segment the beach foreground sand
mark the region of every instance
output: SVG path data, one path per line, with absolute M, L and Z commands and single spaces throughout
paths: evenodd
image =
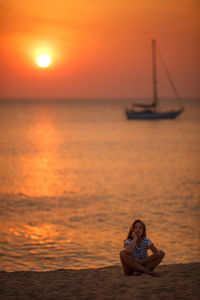
M 96 269 L 70 270 L 65 269 L 45 272 L 22 271 L 18 272 L 0 272 L 0 299 L 90 299 L 168 299 L 200 299 L 200 263 L 190 263 L 186 264 L 161 265 L 157 269 L 161 277 L 152 277 L 144 274 L 138 277 L 132 276 L 123 276 L 121 267 L 117 266 L 113 266 Z

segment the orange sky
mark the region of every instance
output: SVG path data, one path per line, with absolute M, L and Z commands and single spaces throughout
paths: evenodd
M 152 73 L 151 68 L 151 48 L 150 41 L 152 37 L 156 39 L 181 96 L 186 97 L 199 97 L 200 89 L 198 85 L 199 71 L 199 55 L 198 16 L 200 7 L 197 0 L 66 0 L 36 0 L 32 1 L 22 0 L 0 0 L 1 38 L 0 61 L 0 98 L 34 98 L 117 97 L 150 97 L 152 93 L 151 80 Z M 36 56 L 46 51 L 52 58 L 52 65 L 47 69 L 41 69 L 35 64 Z M 160 95 L 168 97 L 172 94 L 168 92 L 168 85 L 160 84 Z M 159 80 L 163 76 L 158 63 L 158 70 Z

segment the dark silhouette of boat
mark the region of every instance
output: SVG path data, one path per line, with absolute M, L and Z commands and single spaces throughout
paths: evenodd
M 165 64 L 163 58 L 162 60 L 168 79 L 177 99 L 180 103 L 181 108 L 179 110 L 161 111 L 158 110 L 158 102 L 157 83 L 156 62 L 156 42 L 153 38 L 152 43 L 152 47 L 153 69 L 153 90 L 154 98 L 152 103 L 151 104 L 147 104 L 133 103 L 131 107 L 130 108 L 126 108 L 125 112 L 128 119 L 173 119 L 180 115 L 180 114 L 184 112 L 184 108 L 173 81 L 171 76 Z

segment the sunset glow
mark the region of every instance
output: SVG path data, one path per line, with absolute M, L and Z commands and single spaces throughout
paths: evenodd
M 196 0 L 177 0 L 161 1 L 157 0 L 125 1 L 121 0 L 117 1 L 111 0 L 94 1 L 90 0 L 85 1 L 55 1 L 43 2 L 36 0 L 28 4 L 22 0 L 7 0 L 3 2 L 1 17 L 0 81 L 1 98 L 29 97 L 40 98 L 95 97 L 99 98 L 103 97 L 151 97 L 152 92 L 151 85 L 151 38 L 156 39 L 181 96 L 186 97 L 198 97 L 200 93 L 198 81 L 199 76 L 198 59 L 199 52 L 198 21 L 198 5 Z M 160 96 L 168 97 L 168 86 L 159 86 Z M 42 54 L 46 54 L 50 57 L 42 58 L 42 62 L 38 57 Z M 42 68 L 46 68 L 49 72 L 38 72 Z M 44 84 L 48 85 L 49 89 L 43 89 Z M 158 73 L 160 78 L 160 70 L 158 64 Z M 43 82 L 41 86 L 41 75 Z

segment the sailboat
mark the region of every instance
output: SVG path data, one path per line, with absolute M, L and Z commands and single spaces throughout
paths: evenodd
M 163 59 L 163 63 L 171 86 L 175 94 L 177 99 L 180 103 L 180 110 L 160 111 L 158 109 L 158 104 L 159 98 L 158 100 L 157 83 L 156 61 L 156 42 L 153 38 L 152 40 L 152 48 L 153 70 L 153 96 L 154 94 L 153 102 L 150 104 L 146 104 L 134 103 L 130 108 L 126 108 L 125 112 L 128 119 L 173 119 L 180 115 L 180 114 L 184 112 L 184 108 L 173 81 L 165 64 Z

